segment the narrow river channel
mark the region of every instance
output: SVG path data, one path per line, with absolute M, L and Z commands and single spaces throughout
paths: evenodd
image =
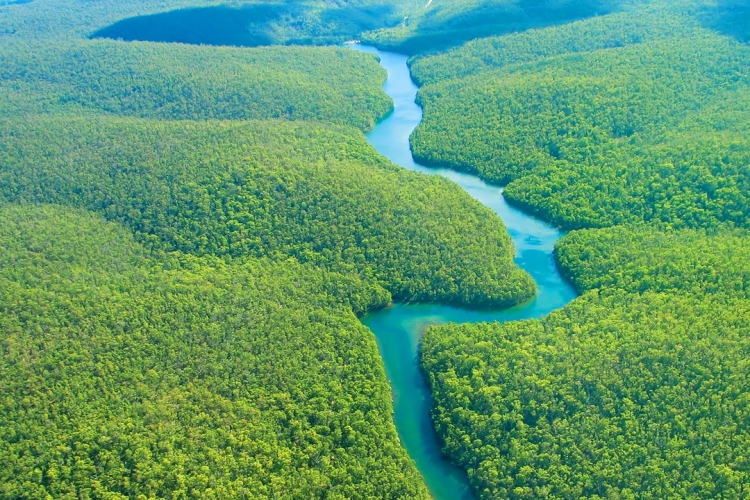
M 571 301 L 577 294 L 560 275 L 554 263 L 552 252 L 555 242 L 563 235 L 558 230 L 508 205 L 503 199 L 500 188 L 489 185 L 474 176 L 449 170 L 425 167 L 413 161 L 409 144 L 409 136 L 422 119 L 422 110 L 415 102 L 417 88 L 413 82 L 404 55 L 379 51 L 372 47 L 352 45 L 353 49 L 377 54 L 389 75 L 383 90 L 394 100 L 394 111 L 367 134 L 368 140 L 380 153 L 399 165 L 410 170 L 443 176 L 455 182 L 477 200 L 494 210 L 501 217 L 513 240 L 516 251 L 515 262 L 535 279 L 539 290 L 536 299 L 511 309 L 478 312 L 434 304 L 397 305 L 364 317 L 362 321 L 376 336 L 394 396 L 394 419 L 402 444 L 415 462 L 435 500 L 464 500 L 473 498 L 465 472 L 454 466 L 442 456 L 438 440 L 430 419 L 431 395 L 418 366 L 418 351 L 421 335 L 426 327 L 445 323 L 468 323 L 516 320 L 541 317 Z

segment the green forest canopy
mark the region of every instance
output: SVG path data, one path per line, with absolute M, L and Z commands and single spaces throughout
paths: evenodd
M 708 233 L 691 230 L 662 232 L 643 226 L 574 231 L 560 241 L 556 256 L 563 271 L 584 295 L 542 320 L 490 325 L 454 325 L 429 329 L 423 341 L 422 362 L 435 395 L 434 420 L 449 455 L 469 470 L 470 480 L 481 499 L 522 498 L 743 498 L 749 494 L 750 468 L 744 453 L 749 444 L 750 392 L 747 361 L 750 350 L 750 264 L 747 232 Z
M 141 239 L 161 248 L 196 254 L 236 258 L 269 256 L 280 261 L 292 257 L 333 269 L 375 278 L 401 300 L 438 300 L 476 306 L 516 304 L 534 293 L 533 280 L 514 265 L 511 241 L 499 218 L 442 178 L 421 175 L 402 170 L 380 157 L 356 130 L 291 122 L 170 122 L 90 117 L 73 119 L 59 118 L 6 122 L 0 129 L 0 198 L 10 202 L 57 203 L 89 209 L 130 227 Z
M 260 119 L 315 120 L 350 125 L 366 131 L 391 108 L 391 101 L 381 89 L 385 74 L 372 56 L 341 48 L 278 47 L 249 49 L 144 43 L 121 43 L 106 40 L 61 42 L 39 46 L 38 42 L 17 42 L 0 48 L 0 78 L 5 82 L 0 92 L 0 109 L 5 117 L 44 113 L 102 113 L 163 119 L 224 119 L 237 120 Z
M 429 330 L 424 339 L 422 361 L 435 397 L 434 421 L 452 458 L 468 469 L 471 483 L 481 499 L 585 498 L 660 499 L 665 498 L 726 499 L 746 497 L 750 493 L 746 450 L 750 447 L 748 365 L 750 350 L 750 301 L 744 298 L 647 293 L 641 295 L 615 291 L 588 293 L 543 320 L 498 324 L 440 326 Z
M 359 310 L 386 303 L 389 294 L 376 285 L 291 261 L 248 260 L 236 265 L 174 253 L 159 254 L 156 260 L 123 227 L 81 210 L 45 205 L 0 208 L 0 328 L 4 350 L 0 362 L 0 494 L 3 498 L 56 499 L 101 498 L 330 498 L 428 498 L 417 472 L 399 444 L 391 418 L 390 395 L 374 339 L 351 312 L 352 305 L 337 295 L 359 296 Z
M 564 274 L 572 279 L 575 286 L 580 290 L 603 288 L 618 288 L 633 293 L 642 293 L 648 291 L 676 294 L 690 293 L 699 296 L 729 294 L 750 299 L 750 235 L 747 231 L 711 232 L 696 230 L 687 230 L 664 232 L 645 226 L 573 231 L 561 240 L 556 247 L 556 259 Z
M 242 49 L 84 39 L 97 30 L 125 18 L 222 4 L 213 0 L 105 2 L 35 0 L 29 4 L 0 5 L 0 246 L 4 385 L 0 449 L 5 497 L 46 498 L 168 496 L 179 497 L 426 498 L 424 486 L 393 433 L 387 387 L 371 336 L 354 317 L 395 298 L 491 305 L 518 303 L 534 292 L 530 278 L 512 265 L 509 238 L 494 216 L 444 181 L 403 172 L 379 158 L 352 126 L 366 131 L 390 106 L 380 87 L 384 75 L 372 57 L 338 49 L 290 48 Z M 565 228 L 620 226 L 572 233 L 557 247 L 557 262 L 584 296 L 544 320 L 506 324 L 432 328 L 425 339 L 422 363 L 435 392 L 435 424 L 451 457 L 466 468 L 480 498 L 741 498 L 749 496 L 747 450 L 748 266 L 748 58 L 743 1 L 653 0 L 606 2 L 528 2 L 411 2 L 392 8 L 364 0 L 327 5 L 309 1 L 299 13 L 249 31 L 269 42 L 317 43 L 403 20 L 399 26 L 364 38 L 418 54 L 411 62 L 426 115 L 412 142 L 419 159 L 479 173 L 506 186 L 507 199 Z M 455 49 L 426 57 L 449 32 Z M 473 37 L 508 33 L 459 45 Z
M 411 63 L 416 79 L 424 84 L 419 96 L 426 117 L 412 138 L 413 151 L 425 162 L 471 171 L 491 181 L 508 184 L 503 194 L 512 202 L 564 228 L 605 227 L 571 232 L 557 245 L 556 258 L 561 270 L 584 295 L 542 320 L 490 325 L 448 325 L 427 330 L 420 359 L 435 395 L 433 418 L 447 454 L 467 469 L 472 486 L 481 499 L 580 498 L 592 499 L 743 498 L 750 494 L 750 466 L 745 455 L 749 442 L 750 388 L 747 384 L 750 343 L 749 187 L 748 122 L 750 51 L 731 30 L 747 12 L 727 3 L 632 1 L 620 12 L 556 27 L 473 41 L 443 54 L 413 57 Z
M 509 184 L 504 194 L 510 201 L 562 227 L 575 228 L 647 221 L 666 227 L 704 227 L 724 224 L 747 227 L 747 114 L 743 112 L 750 102 L 750 48 L 699 26 L 697 20 L 687 15 L 689 4 L 677 18 L 667 15 L 680 7 L 672 4 L 618 14 L 614 24 L 623 31 L 608 32 L 606 17 L 575 23 L 576 43 L 569 36 L 573 27 L 550 28 L 464 46 L 447 56 L 428 57 L 413 63 L 420 79 L 437 82 L 422 87 L 419 98 L 425 109 L 425 119 L 411 138 L 415 155 L 425 162 L 471 171 L 490 181 Z M 472 74 L 480 57 L 495 68 Z M 467 61 L 465 70 L 447 70 L 458 57 Z
M 401 171 L 377 155 L 360 134 L 391 108 L 381 86 L 385 74 L 372 56 L 334 48 L 229 48 L 84 39 L 103 23 L 168 9 L 163 2 L 94 3 L 34 1 L 33 6 L 0 6 L 0 192 L 0 303 L 3 341 L 0 461 L 3 470 L 0 497 L 36 498 L 428 498 L 423 482 L 398 442 L 391 420 L 390 394 L 372 335 L 355 317 L 399 299 L 440 300 L 473 305 L 512 304 L 532 295 L 534 282 L 513 264 L 511 243 L 499 218 L 445 181 Z M 212 2 L 170 3 L 186 7 Z

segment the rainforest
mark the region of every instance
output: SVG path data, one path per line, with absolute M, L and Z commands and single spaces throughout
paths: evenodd
M 750 22 L 747 0 L 246 0 L 0 1 L 0 497 L 11 499 L 327 499 L 740 499 L 750 497 Z

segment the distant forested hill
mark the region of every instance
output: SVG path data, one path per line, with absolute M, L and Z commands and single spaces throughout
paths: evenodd
M 365 33 L 362 39 L 387 50 L 410 54 L 438 52 L 456 46 L 473 39 L 521 31 L 573 21 L 577 19 L 606 14 L 619 8 L 620 0 L 516 0 L 504 1 L 482 0 L 436 0 L 425 2 L 422 7 L 412 9 L 403 23 L 394 28 L 383 29 Z
M 397 25 L 406 13 L 423 4 L 421 0 L 407 0 L 396 2 L 377 0 L 299 0 L 226 2 L 221 0 L 133 0 L 125 2 L 82 2 L 75 0 L 34 0 L 30 2 L 0 2 L 0 33 L 31 39 L 68 37 L 83 38 L 101 31 L 100 36 L 128 39 L 130 34 L 141 40 L 251 46 L 290 43 L 317 44 L 343 41 L 363 31 Z
M 413 1 L 392 3 L 369 0 L 356 0 L 343 2 L 300 1 L 246 3 L 235 6 L 222 5 L 172 10 L 149 15 L 127 18 L 94 32 L 91 36 L 119 39 L 218 45 L 257 46 L 280 44 L 311 44 L 318 45 L 339 43 L 357 37 L 363 32 L 399 24 L 405 12 Z
M 487 180 L 509 184 L 504 193 L 509 200 L 566 229 L 646 221 L 666 227 L 703 227 L 721 224 L 746 227 L 748 202 L 747 114 L 742 112 L 750 102 L 750 47 L 702 27 L 688 5 L 657 5 L 559 27 L 472 43 L 444 55 L 420 59 L 413 64 L 419 79 L 428 83 L 418 96 L 425 109 L 425 118 L 412 137 L 414 152 L 423 161 L 476 172 Z
M 489 72 L 522 63 L 528 63 L 567 54 L 584 53 L 605 49 L 623 47 L 671 37 L 683 32 L 687 26 L 698 26 L 698 20 L 686 14 L 683 9 L 662 6 L 648 8 L 644 6 L 635 13 L 628 10 L 540 29 L 532 29 L 506 35 L 475 39 L 457 48 L 437 54 L 426 56 L 416 55 L 411 60 L 411 68 L 414 78 L 422 85 Z

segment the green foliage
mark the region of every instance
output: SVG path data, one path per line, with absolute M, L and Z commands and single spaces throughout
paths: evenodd
M 141 14 L 148 14 L 183 7 L 221 4 L 223 0 L 132 0 L 125 2 L 104 1 L 100 2 L 81 2 L 77 0 L 33 0 L 29 2 L 18 3 L 0 7 L 0 39 L 7 40 L 19 38 L 28 39 L 38 39 L 83 38 L 100 28 L 123 18 Z
M 498 183 L 510 182 L 503 193 L 512 202 L 563 227 L 620 226 L 571 232 L 559 242 L 555 255 L 561 269 L 584 295 L 541 321 L 488 325 L 435 327 L 423 339 L 422 363 L 435 395 L 433 418 L 447 453 L 467 470 L 479 498 L 632 498 L 744 498 L 750 494 L 750 465 L 744 455 L 750 440 L 747 423 L 750 394 L 747 359 L 750 349 L 750 256 L 747 250 L 750 204 L 749 163 L 750 51 L 743 45 L 700 27 L 696 13 L 706 15 L 701 2 L 654 2 L 611 15 L 552 28 L 473 42 L 442 55 L 414 59 L 412 67 L 425 86 L 420 93 L 426 119 L 413 135 L 413 148 L 423 161 L 465 169 Z
M 467 68 L 446 74 L 455 78 L 426 86 L 419 92 L 426 118 L 411 138 L 415 153 L 424 163 L 445 165 L 474 172 L 491 181 L 508 184 L 505 195 L 512 202 L 566 229 L 647 221 L 665 227 L 708 227 L 722 224 L 748 227 L 748 153 L 746 108 L 750 103 L 750 48 L 700 28 L 686 14 L 691 9 L 682 6 L 683 16 L 661 24 L 657 12 L 634 10 L 611 20 L 586 20 L 575 25 L 584 35 L 579 49 L 572 38 L 564 39 L 575 26 L 546 30 L 494 40 L 491 44 L 506 55 L 482 55 L 495 69 L 464 77 L 463 73 L 478 66 L 479 51 L 491 48 L 488 42 L 476 42 L 445 56 L 423 59 L 416 63 L 429 81 L 439 80 L 442 69 L 459 57 L 467 56 Z M 604 24 L 620 25 L 623 29 L 605 37 Z M 612 49 L 613 40 L 644 41 Z M 532 40 L 542 40 L 538 57 L 531 52 Z M 681 29 L 675 28 L 676 19 L 687 19 Z M 559 44 L 553 43 L 555 34 L 560 35 Z
M 435 52 L 459 45 L 472 39 L 527 30 L 533 28 L 553 25 L 596 15 L 606 14 L 617 8 L 620 2 L 616 0 L 442 0 L 429 3 L 421 9 L 414 9 L 401 25 L 395 28 L 379 30 L 364 34 L 363 40 L 384 49 L 404 53 L 411 54 Z
M 391 108 L 391 102 L 382 90 L 383 71 L 372 56 L 341 48 L 268 48 L 246 49 L 117 42 L 99 40 L 50 43 L 18 42 L 0 47 L 0 80 L 4 81 L 0 95 L 0 109 L 5 117 L 47 112 L 68 112 L 72 107 L 90 112 L 165 119 L 230 119 L 234 120 L 263 119 L 316 120 L 350 125 L 367 130 Z
M 427 56 L 417 56 L 412 59 L 410 66 L 415 81 L 422 85 L 489 72 L 510 65 L 533 62 L 560 55 L 622 47 L 667 38 L 683 31 L 686 25 L 697 23 L 678 8 L 671 11 L 660 8 L 644 8 L 635 15 L 630 11 L 620 12 L 551 27 L 534 29 L 514 34 L 477 39 L 443 53 Z
M 442 178 L 419 175 L 393 166 L 374 151 L 357 131 L 291 122 L 160 122 L 104 118 L 67 118 L 7 122 L 0 129 L 0 196 L 7 201 L 66 204 L 96 211 L 131 228 L 141 239 L 163 249 L 228 257 L 268 256 L 281 261 L 289 256 L 336 270 L 374 277 L 398 299 L 453 302 L 477 307 L 516 304 L 534 294 L 533 280 L 514 265 L 511 241 L 498 217 Z
M 689 293 L 699 295 L 729 293 L 750 299 L 750 236 L 746 232 L 718 233 L 708 235 L 704 232 L 687 230 L 665 233 L 646 227 L 631 228 L 613 227 L 604 229 L 574 231 L 561 240 L 556 247 L 556 259 L 563 273 L 572 279 L 577 289 L 612 288 L 622 289 L 632 293 L 641 293 L 647 291 L 681 294 Z
M 0 0 L 0 350 L 0 497 L 13 498 L 428 498 L 421 479 L 398 442 L 390 417 L 390 395 L 372 336 L 355 317 L 395 299 L 450 302 L 477 307 L 514 305 L 534 293 L 532 280 L 513 265 L 510 240 L 499 220 L 445 180 L 404 172 L 379 157 L 352 126 L 367 131 L 391 106 L 380 88 L 383 74 L 372 57 L 341 49 L 282 48 L 252 49 L 82 40 L 104 26 L 125 19 L 107 36 L 216 44 L 327 43 L 403 19 L 401 27 L 365 36 L 381 46 L 422 54 L 491 34 L 521 32 L 471 42 L 445 53 L 411 60 L 426 118 L 413 137 L 414 154 L 425 163 L 448 165 L 505 184 L 508 200 L 565 228 L 626 225 L 571 233 L 556 248 L 558 265 L 585 295 L 542 321 L 430 328 L 424 339 L 421 362 L 435 394 L 434 420 L 449 455 L 466 469 L 480 498 L 742 498 L 750 496 L 748 359 L 750 355 L 749 172 L 750 49 L 720 32 L 745 41 L 744 2 L 688 0 L 564 1 L 413 1 L 396 5 L 365 0 L 220 6 L 212 0 L 93 2 L 46 0 L 10 5 Z
M 346 285 L 372 307 L 388 296 L 376 286 L 290 261 L 279 263 L 262 260 L 235 265 L 176 254 L 163 254 L 155 261 L 123 228 L 87 213 L 54 206 L 0 208 L 0 374 L 0 497 L 25 499 L 124 498 L 331 498 L 428 498 L 418 474 L 399 444 L 391 419 L 390 394 L 373 337 L 354 317 L 348 304 L 329 292 Z
M 750 145 L 747 140 L 747 134 L 738 130 L 720 130 L 727 118 L 723 113 L 712 116 L 709 123 L 702 123 L 715 131 L 667 131 L 662 143 L 637 145 L 623 152 L 616 151 L 597 166 L 592 163 L 576 172 L 551 171 L 547 174 L 531 175 L 512 182 L 505 191 L 507 198 L 519 206 L 532 207 L 534 212 L 564 227 L 604 226 L 642 220 L 665 229 L 675 228 L 748 227 L 750 204 L 748 196 Z M 728 102 L 736 96 L 738 100 L 723 111 L 730 115 L 735 112 L 733 105 L 741 107 L 750 102 L 750 92 L 743 91 L 724 95 Z M 722 106 L 717 104 L 715 108 L 718 112 Z
M 369 0 L 362 0 L 331 6 L 327 3 L 311 1 L 306 2 L 262 3 L 245 4 L 240 7 L 217 6 L 176 10 L 125 19 L 97 31 L 93 36 L 117 39 L 218 45 L 255 46 L 278 44 L 333 44 L 356 38 L 361 32 L 396 24 L 401 20 L 397 10 L 406 7 L 400 4 L 376 3 Z
M 728 499 L 743 498 L 750 494 L 750 464 L 744 455 L 750 444 L 750 389 L 747 358 L 750 353 L 750 237 L 746 231 L 690 230 L 661 232 L 648 225 L 572 231 L 556 246 L 556 259 L 562 271 L 584 295 L 543 320 L 489 325 L 454 325 L 429 329 L 422 342 L 422 365 L 429 378 L 435 399 L 433 418 L 447 453 L 468 470 L 473 487 L 481 499 L 658 498 Z
M 715 499 L 746 498 L 750 492 L 750 466 L 746 455 L 750 442 L 750 389 L 747 358 L 750 353 L 750 303 L 747 299 L 666 295 L 649 292 L 639 295 L 617 291 L 605 293 L 590 292 L 540 322 L 431 327 L 423 341 L 423 367 L 429 375 L 435 398 L 434 420 L 450 455 L 468 470 L 471 482 L 481 499 L 582 498 L 660 499 L 667 498 Z
M 0 6 L 0 278 L 0 466 L 0 496 L 11 498 L 352 498 L 427 499 L 423 482 L 401 447 L 392 424 L 390 395 L 372 335 L 355 317 L 396 299 L 444 301 L 475 306 L 513 305 L 533 295 L 534 282 L 513 264 L 510 240 L 498 218 L 445 180 L 404 172 L 379 157 L 352 126 L 366 131 L 391 105 L 380 87 L 384 75 L 372 57 L 341 49 L 282 48 L 253 49 L 81 40 L 97 29 L 128 16 L 152 14 L 175 8 L 214 5 L 213 1 L 95 2 L 35 0 L 33 5 Z M 309 2 L 309 10 L 257 30 L 272 42 L 315 43 L 356 32 L 390 9 L 366 0 L 355 2 Z M 105 223 L 84 209 L 121 224 Z

